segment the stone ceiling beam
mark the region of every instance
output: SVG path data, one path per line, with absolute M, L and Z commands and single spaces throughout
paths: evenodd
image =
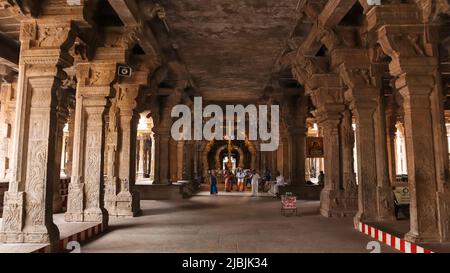
M 333 0 L 327 2 L 321 13 L 319 14 L 317 24 L 316 22 L 307 36 L 306 36 L 305 40 L 300 48 L 301 48 L 305 55 L 310 55 L 314 56 L 319 50 L 322 45 L 318 40 L 317 37 L 320 33 L 320 28 L 325 27 L 330 28 L 338 24 L 345 16 L 350 10 L 356 2 L 356 0 Z
M 108 0 L 110 4 L 121 20 L 123 24 L 127 27 L 138 27 L 142 30 L 138 32 L 136 36 L 138 43 L 147 55 L 152 56 L 161 56 L 162 54 L 161 50 L 150 28 L 145 24 L 141 14 L 138 6 L 135 0 Z
M 142 22 L 141 21 L 139 14 L 139 10 L 138 5 L 137 5 L 135 0 L 108 0 L 108 1 L 117 14 L 124 24 L 125 25 L 130 26 L 134 25 L 138 25 Z

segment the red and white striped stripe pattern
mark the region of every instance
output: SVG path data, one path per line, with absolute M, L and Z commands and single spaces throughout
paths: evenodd
M 391 247 L 404 253 L 434 253 L 429 250 L 410 242 L 404 240 L 373 227 L 363 223 L 359 223 L 359 231 Z
M 57 251 L 59 252 L 63 252 L 67 251 L 66 247 L 69 242 L 74 241 L 78 242 L 80 243 L 89 239 L 96 235 L 100 234 L 101 233 L 105 230 L 105 228 L 103 224 L 99 224 L 95 226 L 94 226 L 82 231 L 72 235 L 66 238 L 60 239 Z M 52 246 L 48 245 L 35 251 L 32 253 L 51 253 L 51 247 Z

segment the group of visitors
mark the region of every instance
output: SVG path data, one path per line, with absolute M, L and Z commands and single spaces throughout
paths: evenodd
M 272 176 L 268 168 L 264 173 L 262 178 L 257 171 L 244 170 L 241 168 L 237 168 L 235 174 L 228 170 L 223 170 L 223 176 L 225 187 L 225 192 L 230 192 L 233 190 L 233 186 L 236 185 L 237 191 L 240 192 L 244 192 L 246 187 L 252 186 L 251 187 L 252 196 L 257 197 L 260 188 L 265 189 L 267 184 L 271 186 L 268 192 L 272 194 L 274 197 L 279 196 L 279 186 L 285 186 L 286 182 L 285 182 L 284 178 L 278 170 L 277 172 L 276 181 L 272 181 Z M 218 181 L 217 176 L 218 172 L 212 169 L 210 172 L 210 195 L 218 195 L 218 189 L 217 185 Z

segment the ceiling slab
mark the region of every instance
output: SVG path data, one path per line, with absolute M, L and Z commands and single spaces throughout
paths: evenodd
M 299 0 L 282 0 L 272 1 L 250 0 L 172 0 L 170 1 L 161 1 L 161 5 L 165 7 L 171 31 L 192 76 L 195 86 L 200 94 L 211 100 L 238 100 L 247 98 L 252 99 L 263 94 L 264 88 L 269 81 L 274 64 L 284 48 L 289 37 L 295 26 L 299 13 L 296 9 Z

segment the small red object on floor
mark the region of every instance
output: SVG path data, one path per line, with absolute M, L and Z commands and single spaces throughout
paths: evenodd
M 281 205 L 282 203 L 281 210 L 281 214 L 285 216 L 287 212 L 293 213 L 293 214 L 297 215 L 297 200 L 296 196 L 294 196 L 286 194 L 281 196 Z

